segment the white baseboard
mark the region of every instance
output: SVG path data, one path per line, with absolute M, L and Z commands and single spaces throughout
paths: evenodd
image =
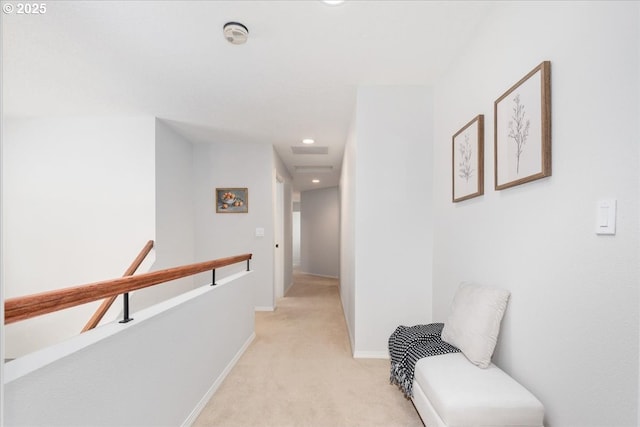
M 350 324 L 347 320 L 346 311 L 344 306 L 344 302 L 341 294 L 340 297 L 341 307 L 343 312 L 343 316 L 345 319 L 348 335 L 350 343 L 350 348 L 352 352 L 353 355 L 355 347 L 354 339 L 354 335 L 352 332 Z
M 293 280 L 284 290 L 284 296 L 286 296 L 288 292 L 292 287 L 294 283 L 293 284 Z
M 390 358 L 388 352 L 389 351 L 354 351 L 353 356 L 355 358 L 381 359 L 388 359 Z
M 275 307 L 271 306 L 257 306 L 253 308 L 255 309 L 253 310 L 258 311 L 271 311 L 271 312 L 275 311 Z
M 306 272 L 300 271 L 298 272 L 305 275 L 320 277 L 323 278 L 335 279 L 339 279 L 339 277 L 337 276 L 325 275 L 313 273 Z
M 218 377 L 210 388 L 183 423 L 181 427 L 188 427 L 192 425 L 217 390 L 247 349 L 256 336 L 254 331 L 229 363 Z

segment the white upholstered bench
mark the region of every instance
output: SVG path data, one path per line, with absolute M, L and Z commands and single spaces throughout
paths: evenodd
M 462 283 L 454 296 L 449 314 L 442 331 L 442 340 L 459 348 L 461 352 L 421 358 L 416 364 L 413 385 L 413 402 L 427 427 L 543 427 L 544 407 L 534 395 L 491 362 L 500 329 L 500 325 L 511 292 L 502 289 L 470 283 Z
M 419 360 L 416 365 L 413 386 L 413 402 L 423 421 L 427 427 L 470 427 L 474 426 L 491 427 L 543 427 L 544 407 L 534 395 L 499 368 L 493 364 L 484 369 L 472 364 L 461 352 L 429 357 Z

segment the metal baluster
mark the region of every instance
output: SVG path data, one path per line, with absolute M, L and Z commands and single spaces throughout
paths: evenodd
M 129 293 L 125 293 L 124 295 L 123 293 L 123 302 L 124 306 L 123 310 L 124 314 L 123 315 L 123 319 L 118 323 L 127 323 L 135 319 L 129 317 Z

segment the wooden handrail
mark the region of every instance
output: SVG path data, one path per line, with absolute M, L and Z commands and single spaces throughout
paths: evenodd
M 117 295 L 105 299 L 92 316 L 81 331 L 81 333 L 92 329 L 96 327 L 102 319 L 108 310 L 117 298 Z M 154 246 L 154 240 L 149 240 L 123 275 L 123 277 L 132 276 L 138 268 Z
M 182 266 L 142 274 L 77 286 L 25 296 L 5 299 L 5 324 L 8 324 L 105 298 L 136 290 L 214 269 L 250 260 L 253 254 L 244 254 L 235 256 Z

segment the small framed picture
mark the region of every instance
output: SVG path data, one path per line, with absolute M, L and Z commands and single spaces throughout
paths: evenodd
M 454 203 L 482 195 L 484 190 L 484 115 L 479 115 L 474 118 L 455 134 L 452 139 L 452 199 Z
M 248 213 L 248 188 L 216 188 L 216 213 Z
M 495 139 L 494 144 L 495 189 L 500 190 L 545 177 L 551 176 L 551 104 L 550 81 L 550 61 L 544 61 L 513 86 L 494 102 L 494 125 Z

